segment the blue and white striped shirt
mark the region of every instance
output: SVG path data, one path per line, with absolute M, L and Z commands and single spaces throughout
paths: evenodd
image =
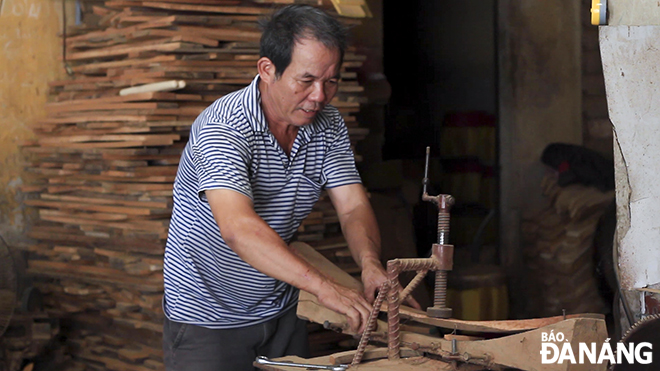
M 170 320 L 218 329 L 243 327 L 272 319 L 296 303 L 298 290 L 291 286 L 261 273 L 242 260 L 224 241 L 203 191 L 211 189 L 231 189 L 252 199 L 256 213 L 288 243 L 303 220 L 309 215 L 323 188 L 331 188 L 360 182 L 344 121 L 336 108 L 329 106 L 319 113 L 313 123 L 300 128 L 288 157 L 269 130 L 263 114 L 257 76 L 249 86 L 219 99 L 201 113 L 192 126 L 189 140 L 182 155 L 174 186 L 174 205 L 164 257 L 165 314 Z

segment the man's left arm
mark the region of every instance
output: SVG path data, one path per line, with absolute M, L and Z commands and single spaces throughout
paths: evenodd
M 326 189 L 338 214 L 343 234 L 347 242 L 353 258 L 362 270 L 362 280 L 367 300 L 372 304 L 375 299 L 376 291 L 387 279 L 386 272 L 380 261 L 381 244 L 380 233 L 374 212 L 362 184 L 356 183 Z M 419 308 L 419 305 L 411 296 L 407 302 L 414 307 Z

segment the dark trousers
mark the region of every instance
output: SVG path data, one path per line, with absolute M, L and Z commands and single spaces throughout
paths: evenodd
M 295 355 L 303 357 L 309 357 L 309 349 L 305 321 L 298 319 L 296 315 L 296 310 L 295 306 L 280 317 L 261 324 L 235 329 L 214 330 L 194 325 L 184 324 L 165 319 L 163 336 L 164 362 L 167 371 L 254 371 L 252 364 L 257 356 L 265 356 L 272 358 L 288 355 Z

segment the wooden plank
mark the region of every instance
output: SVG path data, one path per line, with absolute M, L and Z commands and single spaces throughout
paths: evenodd
M 91 361 L 103 364 L 105 369 L 111 370 L 130 371 L 154 371 L 147 367 L 134 364 L 128 364 L 118 359 L 105 356 L 97 355 L 88 350 L 84 350 L 76 354 L 85 359 L 91 360 Z
M 101 239 L 80 233 L 82 232 L 78 229 L 72 231 L 71 228 L 59 227 L 53 227 L 38 226 L 32 227 L 28 234 L 29 237 L 41 240 L 47 241 L 67 243 L 79 243 L 84 245 L 93 244 L 99 245 L 103 239 L 107 245 L 107 238 Z M 119 247 L 124 251 L 128 251 L 140 253 L 162 255 L 164 246 L 161 242 L 157 242 L 141 239 L 143 240 L 136 239 L 115 237 L 113 241 L 116 245 L 112 246 L 116 248 Z
M 90 51 L 67 53 L 67 60 L 80 60 L 100 58 L 115 57 L 128 55 L 130 53 L 149 51 L 164 52 L 169 52 L 186 49 L 190 51 L 191 47 L 188 43 L 171 41 L 172 38 L 162 38 L 164 39 L 143 43 L 147 45 L 135 46 L 129 46 L 121 45 L 118 47 L 110 47 L 106 49 L 102 49 Z M 200 52 L 203 52 L 199 48 L 195 48 Z
M 161 166 L 159 167 L 153 166 L 151 167 L 147 167 L 146 170 L 142 170 L 136 169 L 132 171 L 118 170 L 107 170 L 101 171 L 100 176 L 122 177 L 128 177 L 132 178 L 150 176 L 148 177 L 161 176 L 170 176 L 174 177 L 177 172 L 177 166 Z
M 228 26 L 237 21 L 247 21 L 247 19 L 241 19 L 235 16 L 225 16 L 204 14 L 202 15 L 191 15 L 178 14 L 174 15 L 176 24 L 189 24 L 211 26 Z M 250 16 L 250 20 L 257 21 L 257 17 L 253 16 Z M 201 2 L 195 2 L 199 4 L 204 4 Z
M 80 112 L 87 115 L 91 115 L 91 114 L 110 117 L 133 115 L 166 116 L 174 116 L 176 121 L 188 118 L 192 120 L 200 114 L 207 106 L 202 104 L 180 104 L 180 108 L 139 108 L 129 109 L 109 110 L 107 109 L 91 111 Z M 62 112 L 57 116 L 63 119 L 67 119 L 71 117 L 78 117 L 79 112 Z M 64 123 L 69 123 L 65 121 Z
M 115 318 L 115 322 L 122 324 L 129 325 L 137 329 L 147 329 L 156 332 L 162 332 L 163 328 L 162 323 L 156 323 L 144 321 L 122 318 Z
M 199 79 L 204 79 L 213 78 L 214 74 L 209 72 L 187 71 L 171 71 L 152 69 L 148 71 L 142 70 L 124 70 L 120 76 L 115 77 L 119 81 L 114 81 L 114 86 L 122 86 L 126 84 L 131 84 L 132 86 L 137 79 L 153 78 L 176 79 L 182 79 L 186 80 Z
M 154 63 L 158 63 L 177 60 L 177 55 L 160 55 L 155 57 L 146 59 L 128 59 L 94 63 L 89 63 L 73 66 L 72 69 L 75 72 L 88 73 L 110 68 L 119 68 L 129 66 L 136 66 L 149 65 Z
M 202 35 L 209 38 L 224 41 L 237 41 L 258 42 L 261 37 L 261 32 L 256 29 L 240 29 L 233 27 L 214 28 L 191 26 L 178 26 L 178 29 L 182 32 Z
M 64 117 L 52 118 L 48 118 L 37 121 L 40 124 L 74 124 L 87 122 L 122 121 L 138 122 L 159 121 L 173 121 L 177 120 L 177 117 L 172 115 L 139 115 L 117 114 L 103 117 L 92 115 L 93 116 L 85 115 Z
M 102 184 L 101 188 L 109 192 L 118 193 L 122 194 L 122 191 L 133 192 L 144 192 L 165 191 L 170 192 L 170 196 L 173 188 L 172 184 L 156 184 L 134 183 L 111 183 L 107 182 Z
M 220 6 L 220 5 L 227 6 L 234 5 L 238 5 L 242 2 L 239 0 L 195 0 L 196 5 L 197 4 L 204 4 Z M 181 0 L 159 0 L 159 2 L 166 3 L 180 3 L 183 1 Z
M 565 337 L 565 341 L 571 345 L 574 354 L 578 354 L 578 344 L 583 343 L 595 343 L 598 349 L 595 354 L 599 354 L 600 348 L 608 336 L 604 319 L 590 318 L 571 318 L 536 329 L 485 340 L 473 340 L 457 341 L 455 345 L 449 340 L 422 334 L 400 331 L 401 344 L 411 346 L 420 351 L 441 356 L 446 356 L 454 352 L 454 345 L 457 352 L 469 362 L 491 369 L 496 366 L 527 370 L 538 370 L 541 363 L 541 357 L 540 352 L 542 340 L 542 333 L 562 333 Z M 605 371 L 608 364 L 593 365 L 583 364 L 570 364 L 566 362 L 561 364 L 552 364 L 544 365 L 543 371 L 570 371 L 576 370 Z M 378 320 L 377 330 L 371 337 L 377 341 L 387 343 L 387 326 L 384 321 Z M 321 317 L 328 315 L 329 310 L 324 307 Z M 392 361 L 382 360 L 387 364 L 393 365 Z M 370 363 L 366 363 L 356 369 L 360 369 Z
M 39 260 L 30 260 L 27 269 L 28 274 L 40 276 L 49 275 L 64 278 L 79 279 L 87 282 L 108 284 L 133 287 L 146 292 L 162 292 L 162 274 L 154 273 L 147 277 L 131 277 L 122 271 L 114 269 L 59 262 Z
M 91 102 L 86 104 L 78 104 L 70 105 L 64 104 L 47 106 L 46 111 L 53 115 L 60 114 L 65 114 L 71 112 L 78 113 L 86 111 L 118 110 L 140 110 L 138 109 L 153 110 L 163 108 L 177 108 L 178 104 L 174 102 L 142 102 L 134 103 L 136 102 L 119 103 L 121 102 L 113 103 L 93 103 Z
M 455 319 L 442 319 L 429 317 L 425 312 L 401 305 L 400 314 L 401 318 L 411 320 L 444 328 L 475 332 L 498 333 L 512 333 L 530 330 L 564 321 L 564 316 L 522 320 L 500 321 L 467 321 Z M 309 245 L 302 243 L 293 243 L 292 247 L 307 261 L 322 272 L 332 277 L 345 286 L 361 290 L 362 284 L 332 263 Z M 318 320 L 319 305 L 316 297 L 309 293 L 301 291 L 299 301 L 298 316 L 312 320 L 315 316 Z M 332 323 L 348 330 L 347 321 L 343 315 L 335 313 Z M 587 318 L 604 319 L 602 314 L 580 314 L 568 316 L 566 318 Z M 381 310 L 386 311 L 388 307 L 384 304 Z M 318 322 L 324 323 L 325 319 Z
M 50 201 L 46 201 L 30 199 L 23 202 L 29 206 L 36 206 L 41 207 L 56 208 L 64 210 L 71 210 L 92 211 L 102 213 L 114 213 L 118 214 L 151 216 L 152 215 L 167 215 L 170 210 L 164 209 L 155 210 L 148 208 L 128 207 L 99 205 L 89 204 L 73 203 Z
M 112 28 L 114 27 L 107 28 L 101 31 L 95 31 L 86 33 L 76 36 L 71 36 L 66 38 L 66 44 L 68 45 L 83 41 L 95 41 L 97 42 L 106 40 L 110 40 L 119 36 L 124 36 L 137 31 L 152 28 L 159 28 L 171 26 L 174 24 L 175 16 L 170 16 L 166 17 L 158 17 L 147 22 L 145 22 L 132 26 L 121 28 Z
M 201 101 L 202 97 L 197 94 L 182 94 L 166 92 L 147 92 L 121 96 L 116 96 L 92 99 L 87 99 L 71 100 L 60 102 L 55 102 L 47 103 L 46 107 L 79 106 L 80 109 L 85 105 L 92 104 L 90 105 L 105 103 L 118 103 L 133 102 L 157 100 L 162 101 Z
M 364 363 L 375 360 L 387 358 L 388 348 L 381 348 L 373 346 L 368 346 L 363 354 L 362 361 Z M 330 365 L 350 364 L 354 358 L 357 350 L 346 351 L 332 354 L 328 356 L 328 361 Z M 403 358 L 418 357 L 423 356 L 421 352 L 409 348 L 403 347 L 401 349 L 400 356 Z
M 429 317 L 425 312 L 411 308 L 402 306 L 401 314 L 402 318 L 410 319 L 422 323 L 450 329 L 457 329 L 467 331 L 494 333 L 510 333 L 526 331 L 558 323 L 566 319 L 585 318 L 604 319 L 604 315 L 593 313 L 576 314 L 572 315 L 530 319 L 518 320 L 486 321 L 468 321 L 453 319 L 442 319 Z
M 89 203 L 90 204 L 115 205 L 122 205 L 126 206 L 162 209 L 172 208 L 171 202 L 159 201 L 152 201 L 132 200 L 113 198 L 108 198 L 107 196 L 99 195 L 95 197 L 89 197 L 66 195 L 58 195 L 42 194 L 40 198 L 47 200 L 56 200 L 64 202 Z
M 126 214 L 116 214 L 96 212 L 77 212 L 66 210 L 39 209 L 39 215 L 41 220 L 48 220 L 52 219 L 55 220 L 59 218 L 74 220 L 74 218 L 81 218 L 88 219 L 90 223 L 103 222 L 124 222 L 129 220 Z
M 106 148 L 110 149 L 119 148 L 125 148 L 149 146 L 165 146 L 174 144 L 172 140 L 165 138 L 153 138 L 155 139 L 117 141 L 113 142 L 97 142 L 69 143 L 65 146 L 70 149 L 78 149 L 82 150 L 87 149 L 97 149 Z M 59 146 L 59 143 L 42 143 L 42 146 Z
M 83 185 L 90 181 L 99 182 L 107 181 L 108 182 L 122 182 L 120 183 L 104 183 L 103 186 L 106 187 L 118 186 L 124 184 L 135 183 L 169 183 L 170 190 L 175 176 L 142 176 L 138 178 L 121 178 L 92 174 L 76 174 L 71 176 L 49 178 L 48 180 L 50 184 L 60 184 L 79 185 Z M 147 186 L 147 184 L 142 185 Z
M 173 141 L 181 139 L 180 135 L 174 134 L 155 134 L 153 135 L 88 135 L 66 136 L 44 137 L 38 139 L 39 144 L 44 145 L 59 145 L 72 143 L 91 142 L 131 141 L 141 141 L 158 140 Z
M 101 77 L 95 76 L 93 77 L 77 77 L 73 79 L 63 80 L 57 80 L 49 82 L 48 85 L 51 87 L 60 87 L 70 85 L 84 84 L 88 83 L 107 82 L 109 77 Z
M 146 125 L 141 127 L 139 126 L 115 126 L 115 128 L 97 129 L 92 128 L 84 131 L 85 134 L 94 135 L 101 135 L 124 134 L 146 134 L 153 133 L 151 134 L 162 133 L 170 133 L 174 131 L 180 130 L 182 126 L 174 127 L 151 127 Z M 82 130 L 67 132 L 67 134 L 75 135 L 84 133 Z M 191 126 L 189 124 L 185 126 Z
M 106 5 L 110 7 L 118 6 L 124 6 L 129 3 L 133 6 L 140 6 L 171 10 L 186 11 L 190 11 L 210 13 L 242 14 L 249 15 L 262 15 L 271 13 L 273 11 L 269 8 L 265 8 L 242 6 L 212 6 L 177 3 L 152 2 L 148 1 L 128 1 L 112 0 L 110 1 L 106 1 Z
M 178 41 L 196 44 L 213 47 L 217 47 L 219 43 L 217 39 L 205 37 L 180 30 L 150 30 L 146 32 L 140 36 L 149 36 L 168 37 L 172 37 L 172 41 Z
M 144 231 L 158 233 L 167 232 L 167 222 L 141 221 L 139 223 L 125 222 L 115 222 L 99 220 L 94 220 L 81 217 L 69 217 L 65 216 L 51 215 L 48 213 L 40 213 L 41 220 L 63 223 L 69 225 L 85 225 L 100 226 L 108 228 L 113 228 L 123 230 Z
M 211 27 L 216 26 L 229 26 L 236 22 L 257 22 L 259 16 L 247 15 L 222 15 L 200 14 L 196 15 L 184 14 L 177 14 L 173 15 L 175 18 L 175 24 L 186 24 L 203 25 Z M 125 27 L 139 23 L 148 22 L 153 20 L 154 16 L 144 15 L 120 14 L 117 18 L 117 27 Z
M 105 35 L 67 43 L 67 53 L 73 53 L 86 50 L 92 48 L 106 48 L 114 47 L 125 44 L 135 44 L 141 41 L 146 42 L 159 38 L 167 37 L 171 41 L 181 41 L 213 47 L 217 47 L 219 45 L 217 40 L 175 30 L 162 28 L 172 26 L 172 22 L 160 22 L 147 27 L 142 24 L 131 26 L 132 30 L 122 29 L 109 33 L 109 30 L 104 31 Z
M 167 66 L 178 66 L 188 68 L 197 68 L 208 67 L 206 68 L 231 67 L 235 68 L 248 67 L 255 68 L 256 64 L 252 61 L 228 60 L 176 60 L 171 62 L 163 63 L 159 63 L 158 66 L 166 67 Z

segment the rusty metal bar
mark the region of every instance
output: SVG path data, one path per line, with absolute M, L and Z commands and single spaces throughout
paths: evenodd
M 399 294 L 400 284 L 398 278 L 400 271 L 400 260 L 398 259 L 388 261 L 387 266 L 387 271 L 389 291 L 388 296 L 388 360 L 396 360 L 400 359 L 400 319 L 399 321 L 400 298 Z
M 371 335 L 375 327 L 379 312 L 384 299 L 387 294 L 389 290 L 389 282 L 385 282 L 380 286 L 378 294 L 374 303 L 373 308 L 370 314 L 365 330 L 362 335 L 355 355 L 351 364 L 352 367 L 360 363 L 363 357 Z
M 429 270 L 418 270 L 416 275 L 401 293 L 400 298 L 401 301 L 405 301 L 405 300 L 412 292 L 422 281 L 426 275 L 428 271 Z
M 441 264 L 435 257 L 424 259 L 395 259 L 387 262 L 387 271 L 389 288 L 388 299 L 388 359 L 395 360 L 400 358 L 400 320 L 399 316 L 401 300 L 404 296 L 399 294 L 400 286 L 398 277 L 401 272 L 406 271 L 420 271 L 437 270 Z

